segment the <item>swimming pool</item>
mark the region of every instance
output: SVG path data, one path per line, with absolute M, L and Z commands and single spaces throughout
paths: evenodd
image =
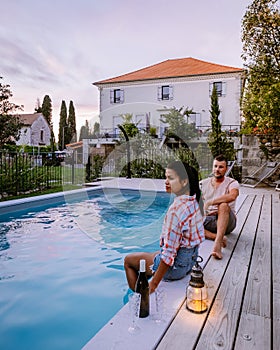
M 0 348 L 7 349 L 79 349 L 122 307 L 127 290 L 127 286 L 123 266 L 123 258 L 128 252 L 140 250 L 152 251 L 158 248 L 158 241 L 163 218 L 170 202 L 170 196 L 164 193 L 145 191 L 106 189 L 83 192 L 83 196 L 66 197 L 66 201 L 59 200 L 50 205 L 41 201 L 39 207 L 1 214 L 0 231 Z

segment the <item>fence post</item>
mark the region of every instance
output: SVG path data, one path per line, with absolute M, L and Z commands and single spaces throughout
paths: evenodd
M 74 149 L 72 152 L 72 185 L 73 185 L 75 181 L 74 180 L 74 176 L 75 178 L 74 173 L 74 151 L 75 153 Z

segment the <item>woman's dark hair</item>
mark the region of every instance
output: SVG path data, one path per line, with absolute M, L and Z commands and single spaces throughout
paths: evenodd
M 203 216 L 204 211 L 203 208 L 203 203 L 201 199 L 201 192 L 199 184 L 199 178 L 198 173 L 196 169 L 185 162 L 179 161 L 173 161 L 167 165 L 167 168 L 170 169 L 174 170 L 181 180 L 189 179 L 188 180 L 189 191 L 191 196 L 196 195 L 196 199 L 199 204 L 200 209 Z

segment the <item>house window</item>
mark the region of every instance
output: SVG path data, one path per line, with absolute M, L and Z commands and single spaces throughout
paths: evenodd
M 124 101 L 124 90 L 120 89 L 115 89 L 110 91 L 110 102 L 113 103 L 123 103 Z
M 173 87 L 169 85 L 164 85 L 159 87 L 158 88 L 158 100 L 172 100 L 173 98 Z
M 193 113 L 189 115 L 188 119 L 188 123 L 192 123 L 195 124 L 196 127 L 199 127 L 201 124 L 201 114 L 199 113 Z
M 141 130 L 145 130 L 146 128 L 146 119 L 144 115 L 136 115 L 135 118 L 135 122 L 134 122 L 138 129 Z
M 44 132 L 42 129 L 40 132 L 40 142 L 43 142 L 44 140 Z
M 220 82 L 216 82 L 210 83 L 209 88 L 209 93 L 210 97 L 212 95 L 213 87 L 215 86 L 217 93 L 217 94 L 220 98 L 220 96 L 225 96 L 226 94 L 226 82 L 224 82 L 218 81 Z
M 120 133 L 121 132 L 119 128 L 118 129 L 118 125 L 122 125 L 123 124 L 123 120 L 122 116 L 113 116 L 113 128 L 114 134 L 118 136 Z

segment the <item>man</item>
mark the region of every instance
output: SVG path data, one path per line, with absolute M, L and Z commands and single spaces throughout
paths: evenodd
M 212 256 L 218 259 L 222 259 L 222 248 L 225 248 L 227 243 L 226 235 L 233 231 L 236 225 L 235 201 L 239 194 L 239 183 L 235 180 L 225 175 L 227 168 L 227 159 L 222 155 L 218 155 L 213 162 L 213 176 L 203 180 L 201 183 L 202 197 L 204 201 L 204 206 L 205 216 L 204 221 L 205 237 L 214 241 Z

